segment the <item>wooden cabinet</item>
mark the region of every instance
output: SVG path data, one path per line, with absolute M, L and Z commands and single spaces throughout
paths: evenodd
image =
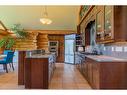
M 112 42 L 110 41 L 114 40 L 113 22 L 114 21 L 113 18 L 113 6 L 99 6 L 98 8 L 97 6 L 96 21 L 96 41 L 97 43 L 101 43 Z
M 83 70 L 80 70 L 83 75 L 84 77 L 85 75 L 85 77 L 93 89 L 127 89 L 127 74 L 126 76 L 127 68 L 127 62 L 99 62 L 92 59 L 86 57 L 85 61 L 82 66 L 84 66 L 79 68 Z
M 49 79 L 48 74 L 49 76 L 48 71 L 49 71 L 48 64 L 49 64 L 48 62 L 48 58 L 26 58 L 25 67 L 25 88 L 28 89 L 48 89 L 48 85 L 49 81 L 48 81 Z
M 114 23 L 113 21 L 114 25 L 114 37 L 116 42 L 123 41 L 127 41 L 127 6 L 115 6 L 113 9 L 114 13 L 113 11 L 114 15 Z
M 87 26 L 90 22 L 95 20 L 96 26 L 96 39 L 95 39 L 97 43 L 103 43 L 116 42 L 127 41 L 127 31 L 126 33 L 127 27 L 126 28 L 127 22 L 127 6 L 92 6 L 91 11 L 90 9 L 84 17 L 79 24 L 80 28 L 81 34 L 85 34 L 83 35 L 84 39 L 83 37 L 83 43 L 86 45 L 90 45 L 90 39 L 91 41 L 89 30 L 88 31 Z M 95 15 L 96 17 L 93 16 Z
M 104 38 L 105 40 L 109 40 L 114 39 L 113 28 L 113 6 L 104 6 Z
M 25 81 L 24 79 L 25 77 L 24 78 L 25 74 L 24 76 L 25 72 L 25 61 L 26 51 L 18 51 L 18 85 L 24 85 Z
M 103 6 L 103 8 L 102 7 L 100 11 L 101 12 L 97 12 L 96 23 L 96 30 L 97 34 L 96 36 L 97 40 L 96 38 L 97 43 L 102 43 L 115 42 L 126 41 L 127 39 L 127 32 L 126 34 L 127 26 L 126 28 L 127 20 L 127 7 L 125 6 Z M 103 25 L 103 27 L 99 26 L 102 25 Z M 103 31 L 104 32 L 99 32 L 99 31 Z M 103 9 L 103 13 L 102 10 L 102 8 Z M 98 16 L 102 15 L 101 16 L 101 17 Z
M 91 11 L 92 6 L 88 5 L 83 5 L 80 7 L 79 18 L 80 23 L 82 21 L 84 16 L 86 16 L 89 11 L 90 9 Z
M 87 64 L 88 68 L 87 71 L 88 75 L 87 73 L 87 78 L 90 84 L 91 82 L 92 84 L 93 78 L 92 74 L 93 76 L 92 72 L 93 74 L 92 64 L 93 63 L 89 62 Z
M 83 62 L 84 66 L 82 69 L 84 70 L 81 70 L 85 72 L 81 73 L 84 75 L 82 76 L 86 76 L 85 77 L 93 89 L 99 89 L 100 87 L 100 81 L 99 80 L 100 76 L 100 72 L 99 67 L 100 69 L 98 62 L 92 60 L 88 58 L 85 58 L 85 62 L 84 63 Z
M 104 7 L 100 7 L 98 8 L 97 8 L 96 21 L 96 41 L 99 42 L 104 40 Z
M 83 65 L 83 70 L 82 74 L 87 78 L 88 76 L 88 72 L 87 74 L 88 68 L 88 63 L 84 62 Z
M 93 62 L 92 67 L 93 73 L 92 76 L 93 76 L 92 79 L 93 77 L 92 85 L 94 89 L 99 89 L 99 64 L 96 63 L 95 65 Z
M 23 78 L 24 77 L 23 81 L 24 79 L 25 88 L 28 89 L 48 89 L 49 81 L 50 83 L 55 67 L 55 63 L 56 59 L 55 55 L 51 54 L 53 55 L 51 55 L 48 57 L 43 57 L 45 58 L 41 57 L 40 58 L 36 57 L 32 58 L 34 57 L 23 58 L 25 59 L 24 70 L 25 68 L 24 72 L 22 71 L 24 74 Z M 40 54 L 40 56 L 44 56 L 42 55 Z

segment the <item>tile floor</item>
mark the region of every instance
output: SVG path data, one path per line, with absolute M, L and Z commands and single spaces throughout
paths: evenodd
M 74 65 L 59 63 L 56 64 L 56 69 L 52 77 L 51 84 L 50 82 L 49 89 L 91 89 L 90 85 L 88 83 L 85 79 L 75 67 Z
M 17 70 L 18 72 L 17 67 L 19 66 L 15 63 L 14 65 L 15 69 L 15 71 L 11 70 L 13 69 L 9 67 L 9 64 L 8 67 L 9 73 L 5 73 L 7 72 L 3 70 L 3 66 L 1 64 L 0 67 L 0 89 L 19 89 L 17 90 L 22 89 L 24 89 L 24 86 L 18 86 L 18 74 Z
M 91 89 L 91 88 L 88 83 L 85 79 L 80 73 L 74 66 L 74 65 L 65 64 L 61 63 L 58 63 L 57 62 L 55 71 L 52 77 L 52 79 L 49 85 L 49 89 Z M 9 68 L 9 73 L 5 73 L 5 71 L 3 71 L 3 68 L 1 64 L 0 66 L 0 89 L 24 89 L 24 86 L 18 86 L 17 73 L 17 64 L 15 64 L 15 72 L 14 72 L 10 69 Z

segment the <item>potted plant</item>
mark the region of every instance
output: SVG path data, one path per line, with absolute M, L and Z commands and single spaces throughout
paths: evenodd
M 12 36 L 9 35 L 9 34 L 1 39 L 0 42 L 0 48 L 3 48 L 9 50 L 7 49 L 12 49 L 12 48 L 15 43 L 15 39 L 17 38 L 21 39 L 21 40 L 26 38 L 28 36 L 28 32 L 24 32 L 26 31 L 22 28 L 21 28 L 20 24 L 14 24 L 14 25 L 11 29 L 12 33 L 13 31 L 16 36 L 16 38 Z

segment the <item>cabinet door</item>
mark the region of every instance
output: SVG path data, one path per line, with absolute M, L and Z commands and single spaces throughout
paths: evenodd
M 88 80 L 91 85 L 92 85 L 92 80 L 93 82 L 92 78 L 93 80 L 92 75 L 92 71 L 93 73 L 92 68 L 92 63 L 90 63 L 92 62 L 88 63 Z
M 85 28 L 83 27 L 81 31 L 82 44 L 84 47 L 85 45 Z
M 95 63 L 97 64 L 93 63 L 93 84 L 92 85 L 94 89 L 99 89 L 99 64 Z
M 104 30 L 105 28 L 104 36 L 105 40 L 109 40 L 114 38 L 113 29 L 113 6 L 105 6 L 104 9 L 104 14 L 105 12 L 104 17 Z
M 85 62 L 83 62 L 82 67 L 82 73 L 85 77 Z
M 87 79 L 88 75 L 88 63 L 85 61 L 83 64 L 83 74 Z
M 102 6 L 100 10 L 97 10 L 96 19 L 96 41 L 99 42 L 104 40 L 104 10 Z

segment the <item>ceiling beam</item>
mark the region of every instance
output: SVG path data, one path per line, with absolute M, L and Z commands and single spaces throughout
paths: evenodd
M 45 34 L 71 34 L 76 33 L 76 31 L 70 30 L 25 30 L 28 32 L 35 32 Z

